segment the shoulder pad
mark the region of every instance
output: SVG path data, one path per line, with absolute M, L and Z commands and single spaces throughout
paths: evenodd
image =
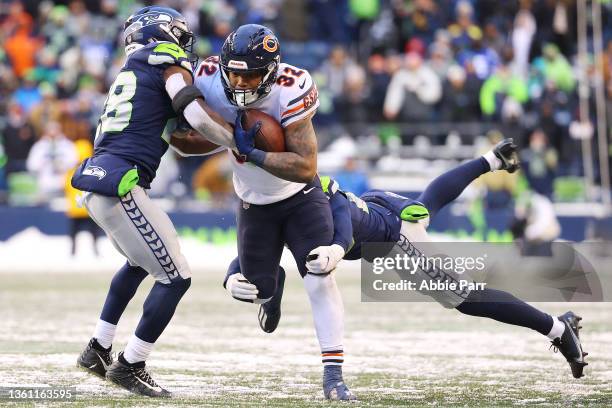
M 169 42 L 162 42 L 151 48 L 147 61 L 151 65 L 159 66 L 168 65 L 177 65 L 188 70 L 190 72 L 192 72 L 192 67 L 187 55 L 184 50 L 177 45 Z
M 285 127 L 314 113 L 319 105 L 318 92 L 316 85 L 308 72 L 294 67 L 283 64 L 280 68 L 277 80 L 275 85 L 283 87 L 281 94 L 281 125 Z

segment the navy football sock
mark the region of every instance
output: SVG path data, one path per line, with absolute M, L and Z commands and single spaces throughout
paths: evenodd
M 503 291 L 492 289 L 474 290 L 463 303 L 456 307 L 456 310 L 468 315 L 490 318 L 505 323 L 530 328 L 546 336 L 551 330 L 553 326 L 553 318 L 549 315 L 520 300 L 509 293 Z
M 469 184 L 481 175 L 490 171 L 490 167 L 487 161 L 482 157 L 465 163 L 441 175 L 433 180 L 427 187 L 417 200 L 424 204 L 428 210 L 431 218 L 443 207 L 458 197 Z
M 115 275 L 112 280 L 101 314 L 100 319 L 106 322 L 116 325 L 130 300 L 132 299 L 137 289 L 140 284 L 148 274 L 143 268 L 136 266 L 131 266 L 127 262 Z
M 143 306 L 143 315 L 134 334 L 140 339 L 146 342 L 154 343 L 164 330 L 170 321 L 180 300 L 188 289 L 191 283 L 191 278 L 183 280 L 177 281 L 170 284 L 164 284 L 156 282 L 150 292 Z

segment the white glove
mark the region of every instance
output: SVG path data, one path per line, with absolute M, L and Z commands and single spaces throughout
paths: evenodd
M 230 294 L 233 298 L 244 301 L 250 302 L 254 302 L 257 298 L 258 290 L 255 285 L 251 283 L 240 273 L 236 273 L 231 275 L 228 279 L 226 283 L 226 289 Z
M 312 250 L 309 254 L 308 258 L 317 258 L 307 261 L 306 266 L 309 273 L 316 274 L 325 274 L 333 271 L 340 260 L 344 257 L 345 253 L 344 249 L 339 244 L 334 244 L 330 246 L 320 246 Z

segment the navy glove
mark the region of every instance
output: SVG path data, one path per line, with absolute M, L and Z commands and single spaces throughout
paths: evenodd
M 257 165 L 261 166 L 265 158 L 265 152 L 255 148 L 254 141 L 255 136 L 261 127 L 261 123 L 259 120 L 251 129 L 244 130 L 241 123 L 244 111 L 240 110 L 236 118 L 234 129 L 234 138 L 238 152 L 243 160 L 252 162 Z

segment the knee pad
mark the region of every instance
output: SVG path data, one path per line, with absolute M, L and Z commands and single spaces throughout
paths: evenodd
M 156 281 L 156 285 L 157 284 L 163 285 L 171 290 L 175 291 L 179 295 L 181 296 L 185 294 L 191 285 L 191 278 L 184 279 L 180 279 L 174 280 L 172 283 L 168 284 L 164 284 Z

